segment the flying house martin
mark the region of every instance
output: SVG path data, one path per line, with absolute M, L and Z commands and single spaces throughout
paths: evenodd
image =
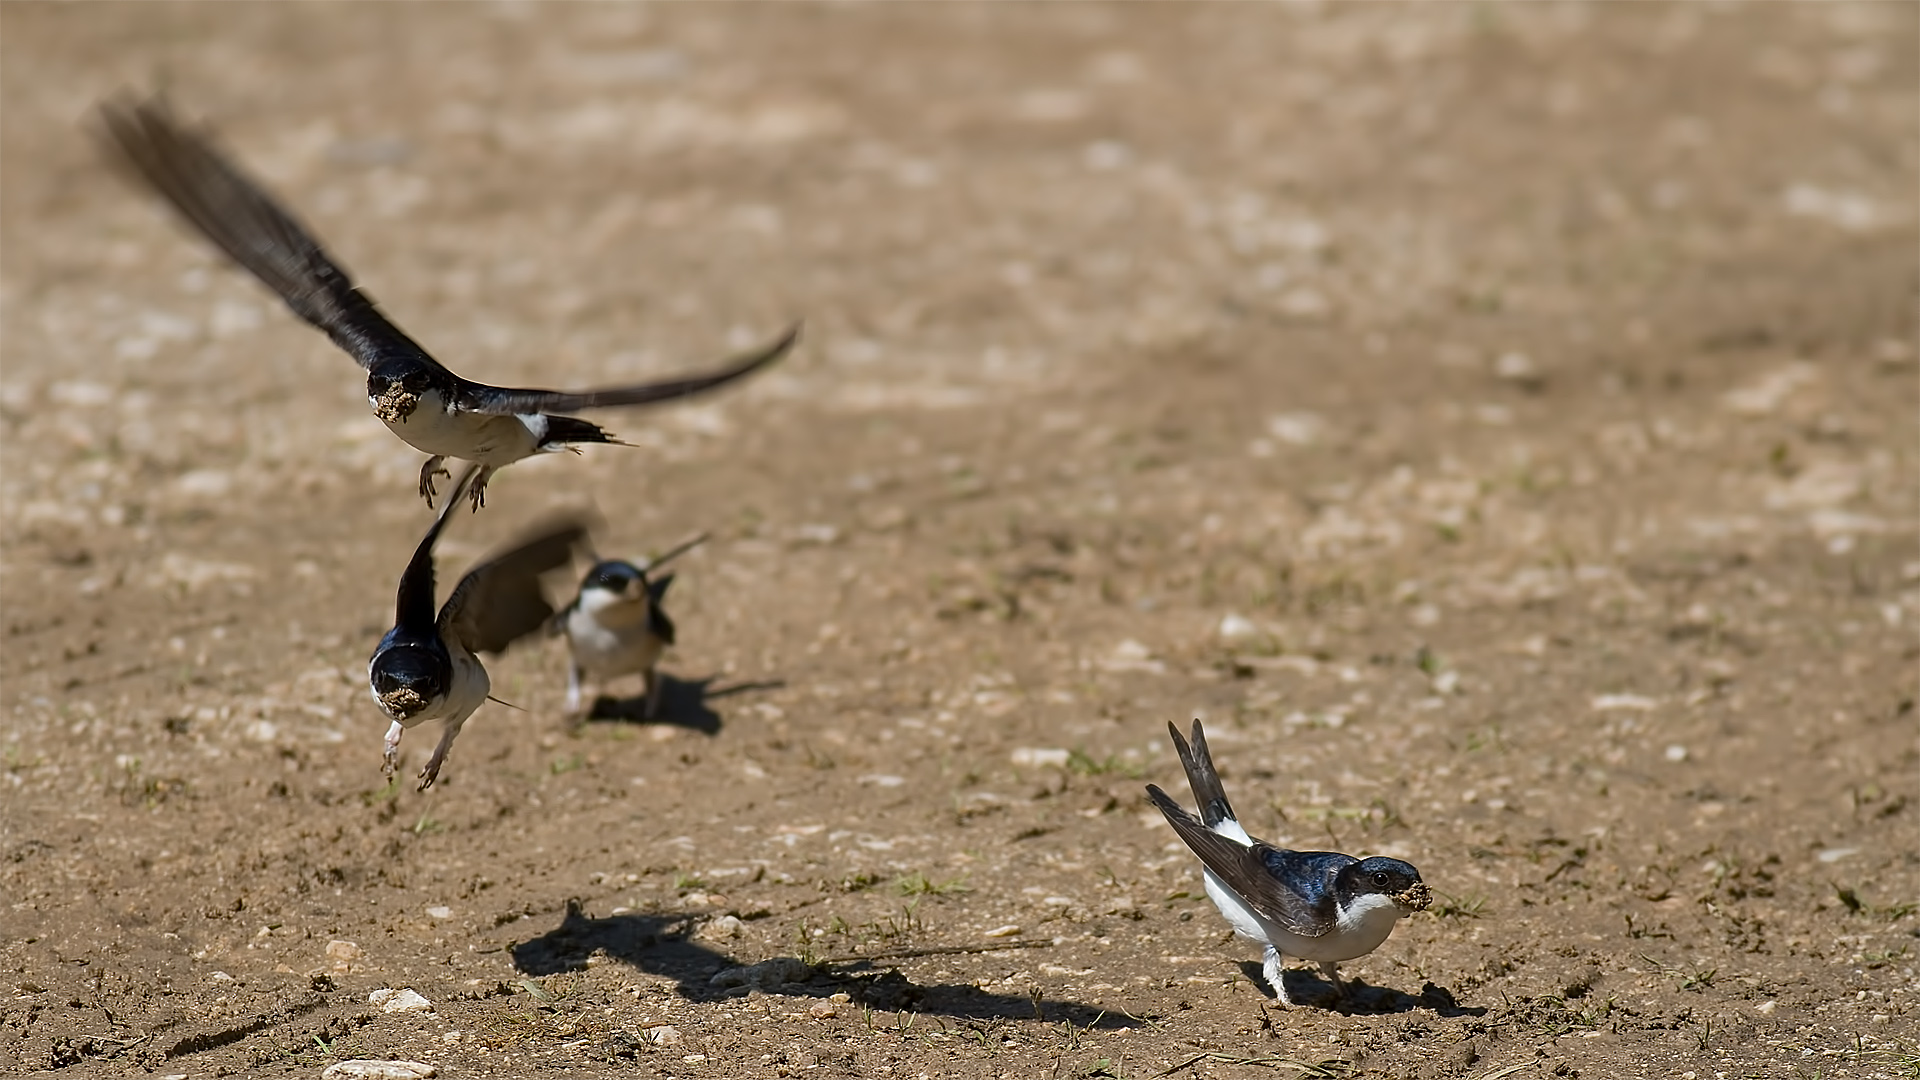
M 448 500 L 417 547 L 397 587 L 395 626 L 384 635 L 369 663 L 369 687 L 376 704 L 392 722 L 385 738 L 384 770 L 392 776 L 403 731 L 436 718 L 446 722 L 441 739 L 419 775 L 421 792 L 435 782 L 462 724 L 490 697 L 490 679 L 477 654 L 502 652 L 514 642 L 547 626 L 555 613 L 540 584 L 540 576 L 568 565 L 586 537 L 586 526 L 576 519 L 554 519 L 512 548 L 499 552 L 468 571 L 435 613 L 434 546 L 459 498 L 482 466 L 470 465 L 455 483 Z
M 368 372 L 368 399 L 375 414 L 399 437 L 430 456 L 420 471 L 419 492 L 432 505 L 445 458 L 461 459 L 481 466 L 468 494 L 476 511 L 482 505 L 489 478 L 497 469 L 537 453 L 577 448 L 580 444 L 620 442 L 596 424 L 564 414 L 585 409 L 653 404 L 694 395 L 736 380 L 782 357 L 798 339 L 798 323 L 770 344 L 707 372 L 651 383 L 572 392 L 497 387 L 466 380 L 442 365 L 386 318 L 294 215 L 219 150 L 209 132 L 180 124 L 162 97 L 143 102 L 109 101 L 100 110 L 111 149 L 214 245 L 276 292 L 295 314 L 324 332 Z
M 1432 894 L 1415 867 L 1403 861 L 1379 856 L 1363 859 L 1335 852 L 1286 850 L 1252 838 L 1237 820 L 1212 762 L 1199 720 L 1193 721 L 1191 748 L 1171 722 L 1168 728 L 1201 812 L 1197 819 L 1155 785 L 1147 785 L 1148 795 L 1203 865 L 1206 892 L 1237 934 L 1265 944 L 1263 974 L 1282 1004 L 1292 1005 L 1282 980 L 1282 955 L 1316 961 L 1341 997 L 1347 992 L 1337 977 L 1337 962 L 1366 955 L 1385 942 L 1396 922 L 1430 906 Z
M 655 718 L 662 698 L 657 666 L 666 648 L 675 642 L 675 626 L 661 606 L 674 575 L 651 576 L 660 566 L 705 541 L 704 532 L 650 562 L 639 565 L 619 560 L 598 561 L 585 575 L 576 598 L 553 619 L 552 631 L 568 637 L 571 656 L 567 704 L 569 713 L 579 715 L 583 676 L 602 681 L 634 673 L 643 674 L 645 690 L 644 717 Z

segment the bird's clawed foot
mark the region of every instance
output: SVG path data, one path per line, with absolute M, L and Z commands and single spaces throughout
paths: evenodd
M 425 500 L 431 510 L 436 494 L 435 476 L 451 476 L 450 472 L 443 467 L 444 456 L 436 455 L 429 458 L 422 466 L 419 479 L 419 493 Z
M 475 513 L 485 505 L 485 494 L 488 482 L 494 470 L 491 466 L 481 466 L 476 473 L 467 494 L 471 504 L 471 510 Z
M 398 747 L 405 728 L 398 722 L 392 723 L 384 741 L 383 774 L 391 784 L 397 767 L 397 757 Z

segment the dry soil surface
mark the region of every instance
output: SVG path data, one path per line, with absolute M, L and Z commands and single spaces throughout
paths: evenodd
M 1920 761 L 1916 757 L 1916 195 L 1920 10 L 1909 4 L 1057 6 L 10 5 L 0 10 L 4 615 L 0 804 L 0 1071 L 68 1076 L 306 1076 L 347 1058 L 414 1059 L 453 1077 L 1912 1077 L 1920 1067 Z M 517 464 L 442 545 L 453 573 L 554 509 L 598 505 L 600 551 L 640 557 L 705 528 L 715 539 L 680 564 L 666 714 L 643 723 L 627 683 L 570 731 L 559 645 L 520 648 L 493 664 L 498 696 L 469 723 L 437 788 L 385 787 L 364 668 L 428 509 L 412 494 L 417 455 L 370 416 L 358 369 L 104 164 L 86 126 L 102 97 L 163 86 L 296 206 L 397 322 L 460 372 L 501 384 L 589 385 L 693 368 L 805 317 L 802 348 L 752 384 L 690 405 L 596 417 L 633 444 Z M 1300 965 L 1281 1009 L 1200 889 L 1195 862 L 1142 797 L 1148 780 L 1186 794 L 1164 728 L 1200 716 L 1250 830 L 1284 844 L 1410 859 L 1440 898 L 1347 974 L 1350 1000 Z M 393 1012 L 369 997 L 404 988 L 429 1007 Z

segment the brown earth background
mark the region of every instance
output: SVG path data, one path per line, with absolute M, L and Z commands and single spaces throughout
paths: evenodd
M 343 1058 L 412 1058 L 448 1077 L 1912 1077 L 1920 1074 L 1920 757 L 1916 757 L 1916 253 L 1920 10 L 1909 4 L 669 5 L 7 4 L 0 8 L 0 298 L 4 644 L 0 646 L 0 1073 L 313 1076 Z M 639 723 L 624 683 L 596 721 L 568 730 L 559 646 L 522 648 L 492 665 L 499 696 L 468 725 L 434 791 L 385 788 L 364 669 L 427 511 L 411 492 L 419 457 L 370 416 L 354 365 L 102 164 L 86 122 L 104 96 L 164 87 L 299 210 L 399 324 L 457 370 L 488 382 L 579 387 L 691 369 L 805 317 L 801 349 L 750 385 L 684 406 L 594 417 L 634 444 L 515 465 L 442 544 L 443 581 L 554 508 L 599 507 L 601 552 L 638 557 L 705 528 L 715 539 L 680 565 L 666 717 Z M 1361 984 L 1346 1004 L 1303 965 L 1281 1010 L 1200 890 L 1196 865 L 1141 796 L 1147 780 L 1184 792 L 1164 725 L 1204 717 L 1231 795 L 1256 836 L 1413 860 L 1441 899 L 1344 973 Z M 388 1013 L 368 995 L 404 987 L 432 1008 Z

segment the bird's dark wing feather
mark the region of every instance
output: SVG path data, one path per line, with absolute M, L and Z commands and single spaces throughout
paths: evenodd
M 1320 938 L 1335 928 L 1338 906 L 1331 888 L 1332 877 L 1343 863 L 1326 866 L 1327 857 L 1351 862 L 1353 857 L 1327 852 L 1292 852 L 1257 841 L 1251 848 L 1214 832 L 1155 785 L 1148 785 L 1148 794 L 1184 842 L 1218 878 L 1260 916 L 1303 937 Z
M 1212 762 L 1200 720 L 1193 721 L 1191 747 L 1181 736 L 1176 726 L 1169 720 L 1168 728 L 1191 788 L 1199 806 L 1202 821 L 1209 829 L 1226 819 L 1237 819 L 1229 803 L 1219 776 Z
M 666 593 L 674 578 L 674 574 L 668 573 L 656 579 L 647 579 L 645 583 L 649 596 L 648 620 L 650 633 L 668 645 L 675 644 L 675 626 L 663 609 L 662 604 Z
M 103 104 L 100 111 L 110 146 L 141 180 L 160 194 L 214 245 L 276 292 L 293 312 L 325 333 L 364 368 L 398 360 L 446 370 L 377 310 L 300 222 L 234 163 L 223 156 L 207 133 L 180 125 L 164 100 L 157 97 L 144 102 L 115 101 Z
M 552 520 L 518 545 L 494 555 L 468 572 L 442 607 L 439 620 L 442 631 L 474 652 L 500 652 L 516 641 L 549 625 L 556 612 L 542 589 L 540 576 L 568 565 L 587 536 L 587 525 L 576 516 Z
M 578 392 L 503 388 L 461 380 L 453 403 L 462 411 L 499 415 L 522 415 L 538 413 L 566 413 L 591 408 L 644 405 L 695 395 L 733 381 L 767 365 L 784 355 L 798 339 L 800 327 L 797 323 L 775 342 L 729 362 L 716 370 L 701 374 L 643 384 Z
M 425 634 L 436 626 L 434 547 L 454 507 L 478 470 L 479 465 L 469 465 L 458 479 L 433 524 L 420 541 L 399 583 L 396 601 L 395 627 L 413 634 Z

